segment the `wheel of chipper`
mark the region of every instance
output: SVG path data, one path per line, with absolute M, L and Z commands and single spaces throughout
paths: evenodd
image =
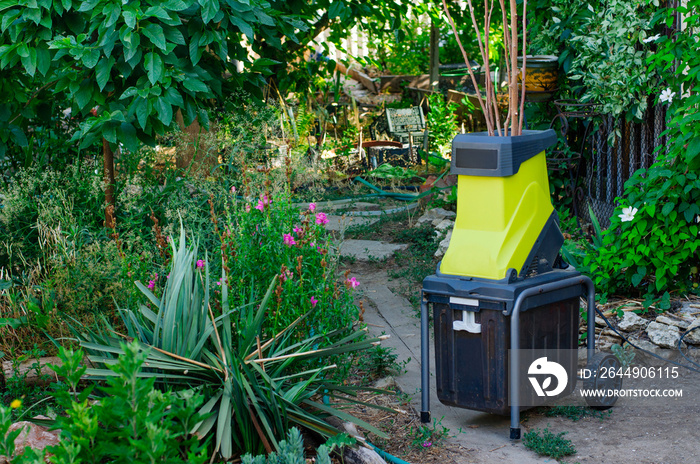
M 618 396 L 607 393 L 612 390 L 619 390 L 622 385 L 622 377 L 614 374 L 619 372 L 621 365 L 619 361 L 614 355 L 606 353 L 596 353 L 587 364 L 587 368 L 591 374 L 589 378 L 584 379 L 583 388 L 589 391 L 596 390 L 604 392 L 599 396 L 594 396 L 590 395 L 586 397 L 586 401 L 591 408 L 597 410 L 606 410 L 614 406 Z

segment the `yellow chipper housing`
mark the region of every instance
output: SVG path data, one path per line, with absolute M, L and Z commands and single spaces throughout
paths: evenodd
M 421 302 L 422 384 L 422 421 L 429 422 L 429 306 L 434 317 L 435 359 L 435 379 L 439 401 L 449 405 L 511 416 L 511 438 L 520 438 L 519 417 L 521 409 L 544 404 L 544 398 L 523 390 L 529 383 L 524 378 L 530 365 L 527 356 L 545 353 L 548 359 L 564 366 L 571 379 L 558 397 L 573 392 L 576 381 L 580 297 L 588 294 L 588 353 L 590 362 L 594 347 L 594 290 L 592 282 L 562 261 L 559 252 L 564 240 L 550 198 L 545 150 L 556 142 L 555 131 L 524 131 L 522 136 L 494 137 L 484 134 L 461 134 L 453 140 L 451 173 L 458 175 L 457 216 L 449 247 L 435 274 L 424 279 Z M 605 407 L 616 398 L 608 398 L 596 405 Z

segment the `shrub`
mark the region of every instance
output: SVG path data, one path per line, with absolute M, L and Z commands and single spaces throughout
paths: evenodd
M 576 449 L 570 440 L 563 438 L 567 432 L 562 432 L 558 434 L 554 434 L 546 428 L 544 430 L 536 429 L 524 434 L 523 439 L 524 446 L 538 454 L 544 456 L 549 456 L 557 460 L 565 456 L 576 454 Z
M 584 266 L 588 266 L 598 290 L 604 294 L 623 293 L 635 293 L 647 297 L 647 306 L 656 298 L 663 295 L 661 309 L 669 309 L 669 292 L 677 291 L 682 292 L 697 291 L 698 272 L 697 265 L 697 251 L 700 246 L 700 223 L 700 179 L 697 173 L 689 170 L 684 162 L 677 158 L 664 158 L 645 171 L 640 169 L 626 184 L 624 204 L 617 208 L 609 229 L 603 233 L 601 246 L 583 258 Z
M 107 323 L 104 331 L 92 332 L 76 328 L 76 334 L 94 364 L 114 364 L 116 355 L 125 353 L 120 340 L 131 337 L 147 352 L 146 361 L 149 371 L 141 373 L 143 377 L 154 378 L 159 386 L 185 391 L 192 389 L 203 392 L 208 400 L 198 411 L 203 415 L 212 414 L 190 429 L 201 436 L 214 435 L 215 450 L 226 459 L 246 451 L 258 453 L 265 448 L 279 450 L 279 442 L 291 425 L 305 426 L 329 438 L 339 433 L 320 418 L 324 415 L 335 415 L 354 422 L 380 436 L 386 435 L 366 423 L 314 400 L 319 393 L 333 398 L 340 393 L 352 393 L 354 389 L 326 379 L 325 373 L 336 367 L 328 362 L 330 358 L 370 347 L 380 339 L 365 339 L 365 331 L 343 327 L 334 331 L 314 334 L 304 324 L 321 313 L 324 304 L 302 308 L 298 318 L 278 332 L 263 329 L 271 319 L 269 308 L 277 283 L 277 277 L 273 278 L 259 306 L 249 294 L 243 298 L 244 289 L 251 289 L 246 281 L 236 290 L 245 303 L 234 307 L 225 271 L 215 286 L 211 282 L 207 256 L 200 260 L 196 246 L 188 248 L 182 227 L 178 246 L 172 245 L 172 263 L 162 291 L 154 282 L 137 285 L 149 301 L 136 310 L 120 309 L 128 333 L 121 335 Z M 112 374 L 104 368 L 88 369 L 87 374 L 96 379 L 108 378 Z
M 346 277 L 342 284 L 335 281 L 338 258 L 332 254 L 332 245 L 325 230 L 326 215 L 313 206 L 300 214 L 298 209 L 291 204 L 288 196 L 284 194 L 274 196 L 264 193 L 252 201 L 236 201 L 231 208 L 222 235 L 222 247 L 225 251 L 224 260 L 229 286 L 235 291 L 230 297 L 233 304 L 242 304 L 248 301 L 251 282 L 254 298 L 260 298 L 273 278 L 278 277 L 266 326 L 273 334 L 287 326 L 308 311 L 319 305 L 324 311 L 318 311 L 313 321 L 313 326 L 306 327 L 310 334 L 324 334 L 350 325 L 356 320 L 358 312 L 349 289 L 358 283 Z
M 279 442 L 279 453 L 274 452 L 267 455 L 268 456 L 261 455 L 254 457 L 249 454 L 242 456 L 242 464 L 295 464 L 305 462 L 305 457 L 303 440 L 300 432 L 297 428 L 293 428 L 288 431 L 287 440 Z M 316 464 L 331 464 L 329 453 L 327 446 L 323 445 L 317 449 Z
M 48 447 L 45 451 L 54 455 L 50 461 L 58 463 L 93 462 L 161 462 L 202 464 L 207 461 L 206 447 L 208 442 L 190 434 L 190 429 L 204 418 L 197 413 L 204 400 L 201 394 L 191 391 L 179 393 L 162 392 L 154 388 L 154 379 L 141 379 L 143 364 L 150 354 L 135 343 L 122 345 L 123 353 L 110 368 L 105 387 L 99 388 L 99 401 L 87 399 L 92 392 L 92 387 L 77 394 L 77 385 L 86 368 L 79 366 L 84 356 L 82 351 L 60 350 L 60 357 L 64 364 L 55 370 L 61 375 L 66 377 L 71 390 L 62 390 L 54 394 L 56 401 L 65 411 L 65 416 L 57 416 L 56 426 L 61 429 L 61 440 L 57 446 Z M 44 457 L 38 456 L 36 451 L 27 448 L 24 454 L 14 459 L 15 464 L 44 462 Z M 0 405 L 0 433 L 4 438 L 11 423 L 9 408 Z M 0 441 L 0 455 L 11 456 L 14 451 L 14 439 L 19 431 Z

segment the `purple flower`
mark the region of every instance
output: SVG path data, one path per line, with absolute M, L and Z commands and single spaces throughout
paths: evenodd
M 290 234 L 283 234 L 283 240 L 285 245 L 290 246 L 295 245 L 296 243 L 293 236 Z
M 310 299 L 311 304 L 312 308 L 314 308 L 318 302 L 318 301 L 313 295 Z
M 432 442 L 428 441 L 426 441 L 421 445 L 426 448 L 428 447 L 431 447 L 432 446 Z
M 196 262 L 196 267 L 197 269 L 201 269 L 203 268 L 205 263 L 203 259 L 202 261 L 201 259 Z
M 155 287 L 155 280 L 149 280 L 148 289 L 153 290 Z
M 359 286 L 361 284 L 355 279 L 357 278 L 353 277 L 346 280 L 346 284 L 353 289 Z
M 309 204 L 309 208 L 308 208 L 311 213 L 315 212 L 316 207 L 316 203 L 313 203 L 313 202 Z
M 322 225 L 324 225 L 328 223 L 328 221 L 327 217 L 325 213 L 317 213 L 316 216 L 316 223 Z

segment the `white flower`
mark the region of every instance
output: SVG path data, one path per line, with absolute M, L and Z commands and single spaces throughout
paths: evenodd
M 664 90 L 663 90 L 659 98 L 660 103 L 661 102 L 666 102 L 671 103 L 673 99 L 673 98 L 676 94 L 677 93 L 670 90 L 672 89 L 668 88 Z
M 622 214 L 618 215 L 620 218 L 622 222 L 626 222 L 631 221 L 633 220 L 636 213 L 637 213 L 638 209 L 631 206 L 622 209 Z
M 647 38 L 642 41 L 645 43 L 647 43 L 655 41 L 659 39 L 660 38 L 660 34 L 658 34 Z

